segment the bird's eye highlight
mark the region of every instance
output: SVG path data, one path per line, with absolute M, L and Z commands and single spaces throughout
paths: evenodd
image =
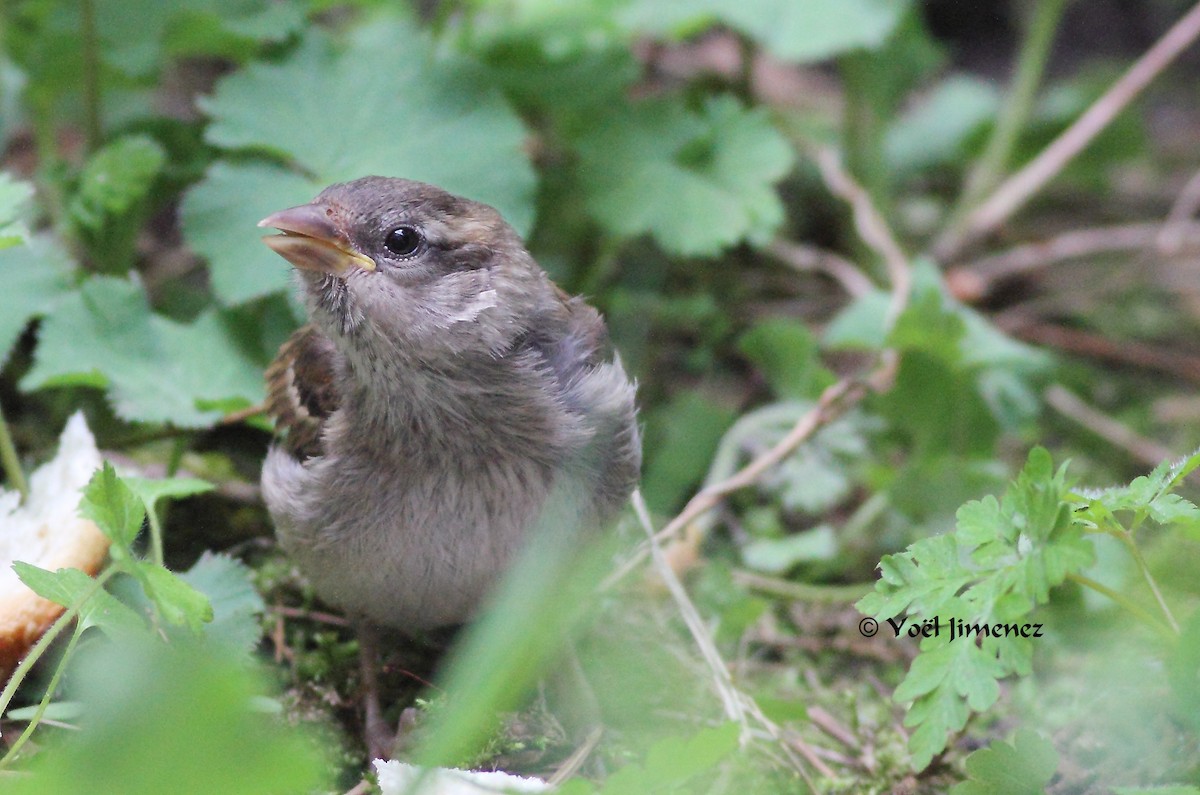
M 413 254 L 421 245 L 422 237 L 416 229 L 410 226 L 400 226 L 387 233 L 384 242 L 385 247 L 394 254 L 401 257 Z

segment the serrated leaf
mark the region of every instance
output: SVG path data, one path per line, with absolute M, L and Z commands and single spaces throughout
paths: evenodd
M 215 488 L 213 484 L 197 478 L 159 478 L 155 479 L 131 476 L 123 479 L 127 486 L 142 499 L 148 510 L 152 510 L 160 499 L 165 498 L 177 499 L 192 496 L 210 491 Z
M 743 31 L 781 59 L 799 62 L 823 60 L 855 49 L 873 49 L 882 45 L 895 28 L 910 4 L 910 0 L 807 0 L 801 3 L 782 0 L 637 0 L 621 16 L 625 25 L 634 31 L 681 35 L 694 33 L 717 20 Z
M 161 146 L 148 137 L 137 135 L 118 139 L 102 148 L 90 157 L 81 174 L 78 188 L 68 208 L 73 218 L 83 227 L 94 230 L 127 212 L 145 198 L 166 161 L 166 155 Z
M 214 608 L 208 597 L 176 574 L 150 561 L 136 561 L 132 569 L 142 584 L 147 596 L 155 605 L 160 615 L 170 624 L 185 626 L 198 634 L 205 624 L 214 619 Z
M 374 174 L 418 179 L 495 206 L 520 233 L 527 233 L 532 225 L 535 177 L 524 149 L 525 132 L 520 120 L 470 65 L 437 55 L 420 32 L 400 23 L 377 23 L 359 31 L 347 46 L 340 48 L 313 32 L 291 56 L 276 64 L 256 64 L 223 80 L 202 107 L 213 118 L 205 137 L 215 146 L 283 159 L 294 166 L 290 170 L 254 162 L 217 162 L 201 183 L 188 192 L 181 209 L 184 231 L 193 248 L 209 261 L 214 291 L 226 303 L 238 303 L 287 287 L 288 267 L 263 245 L 255 222 L 271 212 L 307 201 L 329 184 Z
M 47 237 L 32 238 L 27 244 L 0 250 L 0 279 L 6 287 L 0 293 L 0 367 L 4 364 L 14 344 L 29 321 L 52 310 L 62 298 L 70 294 L 72 285 L 72 263 L 57 241 Z
M 252 583 L 253 573 L 246 565 L 227 555 L 205 551 L 191 569 L 179 576 L 182 580 L 207 597 L 212 607 L 212 620 L 205 630 L 206 639 L 224 644 L 248 654 L 261 636 L 261 629 L 256 617 L 265 608 L 262 599 Z
M 106 591 L 95 587 L 95 580 L 84 572 L 74 568 L 61 568 L 54 572 L 26 563 L 18 561 L 12 565 L 22 582 L 41 597 L 67 608 L 80 604 L 79 619 L 84 627 L 94 626 L 111 633 L 138 632 L 145 630 L 145 623 L 140 616 Z
M 91 479 L 84 491 L 80 503 L 80 514 L 94 522 L 105 535 L 121 548 L 127 550 L 140 531 L 145 517 L 145 508 L 142 502 L 119 477 L 111 464 L 106 461 Z
M 25 390 L 64 385 L 106 387 L 116 412 L 126 419 L 145 422 L 169 422 L 182 427 L 202 427 L 218 419 L 222 412 L 208 407 L 233 399 L 247 406 L 261 399 L 263 390 L 260 366 L 249 359 L 241 348 L 236 322 L 225 314 L 209 311 L 187 326 L 152 313 L 142 289 L 135 280 L 96 276 L 84 283 L 79 291 L 60 301 L 43 323 L 35 364 L 20 383 Z
M 975 751 L 966 758 L 965 765 L 969 780 L 955 785 L 951 790 L 951 795 L 991 795 L 998 792 L 1007 795 L 1043 795 L 1058 766 L 1058 755 L 1053 745 L 1047 740 L 1029 729 L 1019 729 L 1012 742 L 994 741 L 989 747 Z
M 712 255 L 745 239 L 760 244 L 769 239 L 783 220 L 783 207 L 773 185 L 790 170 L 794 154 L 762 109 L 746 110 L 731 96 L 711 97 L 697 114 L 675 99 L 643 101 L 607 115 L 581 135 L 576 145 L 580 156 L 579 177 L 589 211 L 613 234 L 629 237 L 649 233 L 667 251 L 687 256 Z

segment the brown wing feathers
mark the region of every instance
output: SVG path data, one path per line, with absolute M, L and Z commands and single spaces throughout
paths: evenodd
M 296 457 L 302 459 L 321 455 L 321 431 L 325 420 L 338 407 L 340 398 L 336 391 L 334 358 L 336 354 L 333 343 L 312 325 L 306 325 L 297 330 L 283 345 L 265 374 L 267 385 L 267 411 L 274 421 L 285 448 Z

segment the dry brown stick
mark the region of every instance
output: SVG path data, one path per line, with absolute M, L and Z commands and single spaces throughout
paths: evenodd
M 1200 35 L 1200 3 L 1197 3 L 1148 50 L 1099 98 L 1072 124 L 1025 166 L 1001 183 L 991 195 L 967 215 L 960 226 L 947 230 L 935 244 L 933 250 L 935 257 L 943 262 L 951 261 L 967 245 L 997 228 L 1052 179 L 1081 151 L 1160 73 Z
M 1200 384 L 1200 357 L 1159 348 L 1143 343 L 1131 341 L 1115 342 L 1092 332 L 1028 320 L 1010 315 L 1003 314 L 997 317 L 997 325 L 1003 330 L 1024 340 L 1056 348 L 1064 351 L 1120 364 L 1155 370 Z
M 1046 389 L 1044 396 L 1048 405 L 1110 443 L 1127 451 L 1140 462 L 1152 467 L 1174 456 L 1173 452 L 1165 446 L 1143 436 L 1106 414 L 1089 405 L 1060 384 L 1055 384 Z
M 996 281 L 1043 268 L 1063 261 L 1110 253 L 1139 251 L 1154 245 L 1161 245 L 1161 235 L 1166 231 L 1160 223 L 1133 223 L 1120 225 L 1072 230 L 1039 242 L 1023 244 L 999 253 L 984 257 L 950 271 L 947 278 L 956 284 L 969 285 L 968 294 L 956 296 L 963 300 L 977 300 L 988 292 Z M 1184 245 L 1200 245 L 1200 223 L 1184 221 L 1174 227 L 1174 234 L 1180 248 Z
M 841 164 L 840 155 L 830 146 L 810 146 L 809 153 L 817 165 L 823 180 L 832 193 L 847 202 L 851 207 L 855 227 L 862 240 L 882 258 L 888 273 L 892 296 L 888 312 L 887 322 L 890 327 L 907 304 L 911 287 L 911 271 L 907 257 L 896 240 L 887 223 L 874 204 L 868 192 L 854 180 Z
M 765 249 L 776 258 L 796 270 L 804 272 L 815 271 L 826 273 L 838 282 L 850 296 L 859 297 L 874 290 L 875 285 L 853 262 L 833 252 L 810 245 L 782 239 L 776 239 Z
M 1177 254 L 1185 244 L 1189 227 L 1195 226 L 1190 221 L 1200 209 L 1200 170 L 1197 170 L 1185 184 L 1172 206 L 1156 240 L 1159 251 L 1165 255 Z

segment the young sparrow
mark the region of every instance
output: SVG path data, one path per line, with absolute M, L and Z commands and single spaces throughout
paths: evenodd
M 308 577 L 322 599 L 347 610 L 366 631 L 373 623 L 412 634 L 469 621 L 513 557 L 534 532 L 578 533 L 603 524 L 625 503 L 638 478 L 641 455 L 632 384 L 617 357 L 608 353 L 606 328 L 599 312 L 555 286 L 526 250 L 517 234 L 493 208 L 405 178 L 368 177 L 327 188 L 311 203 L 274 213 L 258 224 L 282 231 L 263 241 L 295 266 L 311 322 L 286 341 L 268 372 L 268 408 L 282 437 L 268 452 L 262 475 L 263 493 L 282 545 Z M 380 725 L 378 706 L 368 701 L 368 735 Z

